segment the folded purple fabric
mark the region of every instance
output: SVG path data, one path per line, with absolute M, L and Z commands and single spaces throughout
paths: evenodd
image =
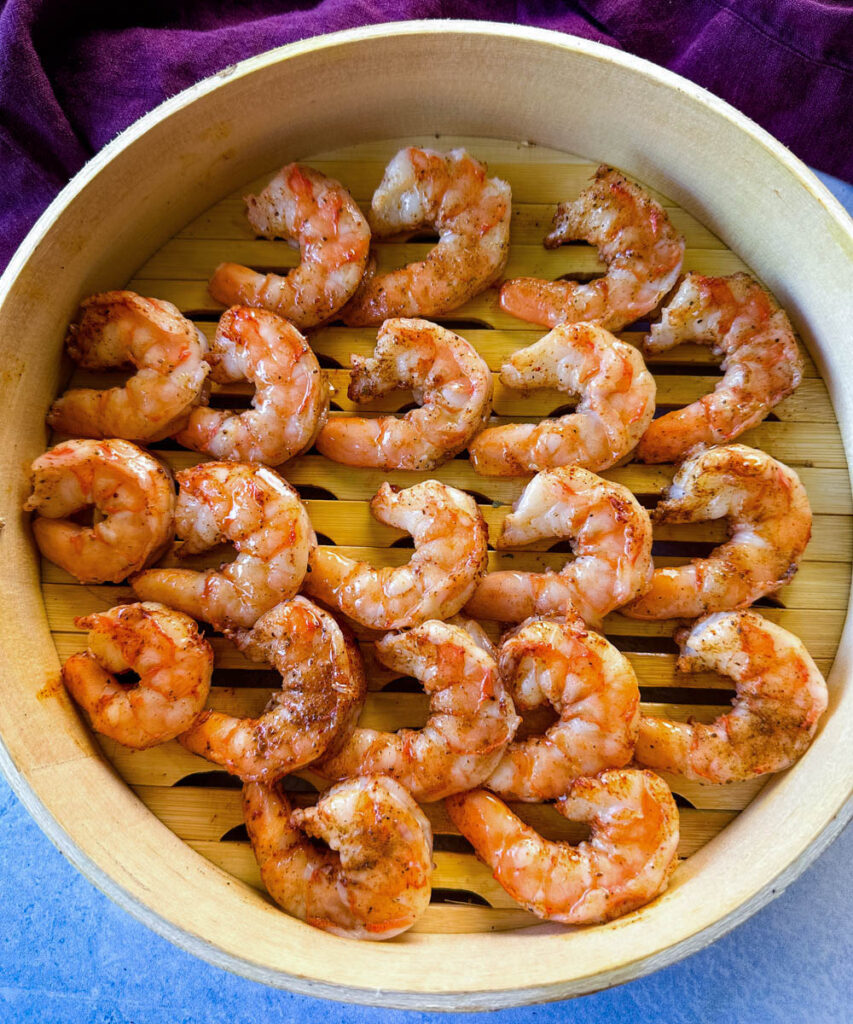
M 853 21 L 848 4 L 811 0 L 588 0 L 584 2 L 473 0 L 442 4 L 439 0 L 326 0 L 283 3 L 278 0 L 175 0 L 106 8 L 103 4 L 59 0 L 6 0 L 0 10 L 0 268 L 5 264 L 39 213 L 86 160 L 121 130 L 170 95 L 236 61 L 297 39 L 360 25 L 408 19 L 452 17 L 511 22 L 560 30 L 628 50 L 680 73 L 725 98 L 768 129 L 810 164 L 849 180 L 853 179 L 853 90 L 851 84 Z

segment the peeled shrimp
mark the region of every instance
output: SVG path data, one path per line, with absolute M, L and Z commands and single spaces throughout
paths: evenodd
M 650 590 L 622 610 L 626 615 L 644 619 L 695 618 L 708 612 L 744 607 L 792 580 L 811 534 L 812 517 L 807 494 L 795 471 L 762 452 L 737 444 L 700 451 L 679 467 L 665 498 L 651 514 L 655 523 L 688 523 L 728 517 L 730 540 L 714 549 L 708 557 L 694 559 L 687 565 L 655 569 Z
M 301 329 L 311 328 L 332 318 L 357 290 L 368 259 L 370 230 L 363 215 L 347 190 L 338 182 L 307 166 L 294 163 L 286 165 L 259 195 L 246 197 L 248 219 L 255 231 L 268 238 L 280 236 L 299 245 L 301 264 L 285 276 L 258 273 L 236 263 L 223 263 L 217 267 L 209 284 L 210 296 L 226 305 L 244 305 L 263 308 L 286 318 Z
M 326 424 L 317 439 L 317 449 L 324 455 L 344 464 L 392 469 L 431 470 L 460 452 L 489 419 L 493 386 L 492 375 L 486 363 L 469 342 L 442 327 L 421 319 L 393 319 L 385 321 L 379 332 L 375 352 L 370 359 L 352 355 L 353 372 L 347 395 L 355 401 L 369 401 L 396 389 L 411 389 L 421 407 L 401 417 L 336 418 Z
M 267 891 L 284 910 L 311 925 L 344 937 L 375 940 L 390 938 L 410 928 L 425 911 L 430 901 L 432 869 L 432 832 L 428 819 L 403 787 L 390 778 L 377 775 L 343 781 L 325 792 L 314 807 L 292 810 L 286 796 L 277 788 L 255 783 L 243 787 L 243 810 L 249 836 Z M 324 842 L 328 848 L 320 847 L 316 840 Z
M 506 891 L 523 906 L 541 918 L 576 925 L 605 922 L 643 906 L 663 892 L 676 865 L 679 825 L 677 807 L 665 782 L 651 772 L 619 768 L 575 781 L 554 807 L 567 819 L 590 824 L 591 838 L 575 845 L 564 842 L 549 842 L 522 821 L 497 797 L 482 790 L 451 797 L 445 802 L 451 818 Z
M 703 782 L 728 783 L 787 768 L 807 750 L 829 698 L 825 680 L 798 637 L 751 611 L 710 614 L 676 635 L 682 651 L 678 663 L 679 671 L 715 671 L 734 679 L 736 691 L 732 710 L 709 725 L 693 722 L 675 722 L 664 718 L 642 717 L 635 755 L 636 762 L 651 768 L 669 771 Z
M 803 370 L 802 358 L 787 315 L 758 283 L 744 272 L 725 278 L 712 278 L 689 272 L 644 341 L 646 354 L 664 352 L 686 341 L 710 344 L 723 359 L 724 375 L 711 393 L 682 409 L 667 413 L 653 422 L 639 444 L 638 457 L 648 463 L 679 461 L 697 443 L 713 444 L 730 441 L 764 419 L 770 410 L 799 386 Z
M 193 408 L 203 401 L 202 392 L 209 369 L 204 357 L 207 347 L 205 336 L 170 302 L 140 296 L 130 291 L 112 291 L 91 296 L 82 303 L 83 319 L 68 330 L 67 349 L 73 360 L 86 369 L 97 370 L 133 364 L 138 371 L 124 386 L 101 390 L 86 388 L 69 390 L 52 404 L 47 420 L 50 427 L 60 432 L 96 438 L 118 437 L 146 442 L 161 440 L 183 426 Z
M 648 514 L 625 487 L 600 478 L 581 467 L 564 467 L 537 474 L 528 484 L 505 521 L 495 547 L 505 550 L 549 538 L 570 540 L 576 557 L 557 572 L 535 573 L 504 571 L 490 573 L 480 582 L 465 611 L 475 618 L 519 622 L 536 615 L 564 614 L 572 608 L 588 623 L 596 625 L 612 610 L 626 603 L 648 586 L 652 572 L 651 548 L 652 532 Z
M 395 733 L 356 727 L 338 752 L 320 762 L 314 769 L 332 780 L 379 772 L 390 775 L 407 787 L 418 801 L 432 801 L 482 784 L 495 768 L 519 721 L 494 659 L 465 629 L 434 620 L 403 633 L 385 635 L 376 644 L 376 655 L 385 666 L 418 677 L 430 699 L 430 717 L 422 729 L 401 729 Z
M 514 353 L 501 369 L 501 380 L 506 386 L 526 391 L 532 388 L 556 388 L 582 397 L 573 414 L 553 419 L 543 419 L 535 424 L 508 424 L 484 430 L 469 447 L 473 467 L 483 475 L 518 476 L 567 465 L 580 465 L 598 472 L 613 466 L 634 448 L 654 416 L 656 387 L 639 351 L 592 324 L 563 324 L 534 344 Z
M 84 583 L 119 582 L 158 558 L 172 540 L 175 499 L 171 476 L 158 461 L 127 440 L 74 440 L 63 442 L 37 458 L 32 464 L 33 490 L 23 509 L 38 513 L 32 524 L 34 538 L 42 554 Z M 93 526 L 80 525 L 66 517 L 94 505 L 96 520 Z
M 389 237 L 431 226 L 437 230 L 441 239 L 424 260 L 384 274 L 367 273 L 358 291 L 343 312 L 344 322 L 353 327 L 379 324 L 388 317 L 437 315 L 453 311 L 498 279 L 508 259 L 512 191 L 507 183 L 497 178 L 487 178 L 487 167 L 460 148 L 445 154 L 412 146 L 398 152 L 387 166 L 382 180 L 372 199 L 370 221 L 374 237 Z
M 639 721 L 639 689 L 636 677 L 628 659 L 599 634 L 589 631 L 580 619 L 570 614 L 566 622 L 530 619 L 501 642 L 499 668 L 518 708 L 529 710 L 549 703 L 561 717 L 543 735 L 510 742 L 499 764 L 484 785 L 507 799 L 537 802 L 554 800 L 565 794 L 574 779 L 626 765 L 632 757 Z
M 261 616 L 251 630 L 229 631 L 229 636 L 251 660 L 271 663 L 282 674 L 282 690 L 274 693 L 260 718 L 239 718 L 217 711 L 205 710 L 179 739 L 184 747 L 222 766 L 245 781 L 271 782 L 312 762 L 342 740 L 357 718 L 367 689 L 360 652 L 354 640 L 342 631 L 331 615 L 299 596 L 283 602 Z
M 429 479 L 402 491 L 385 482 L 371 501 L 371 512 L 380 522 L 410 532 L 416 548 L 411 560 L 403 566 L 376 568 L 343 555 L 332 549 L 315 549 L 304 585 L 306 592 L 364 626 L 381 630 L 408 628 L 432 618 L 446 619 L 458 612 L 470 597 L 487 564 L 487 528 L 475 500 L 464 492 Z
M 89 630 L 88 651 L 70 656 L 63 666 L 62 679 L 71 696 L 89 714 L 93 729 L 128 747 L 143 749 L 172 739 L 188 727 L 207 700 L 213 668 L 213 650 L 199 633 L 196 623 L 186 615 L 153 602 L 117 606 L 106 612 L 75 618 L 75 625 Z M 115 676 L 129 670 L 136 672 L 140 678 L 135 685 L 126 685 Z
M 180 488 L 175 515 L 178 536 L 184 540 L 179 556 L 197 555 L 221 543 L 232 542 L 239 553 L 235 561 L 201 572 L 180 568 L 161 568 L 144 571 L 130 580 L 134 590 L 143 600 L 158 600 L 212 624 L 217 629 L 253 626 L 258 617 L 281 601 L 291 598 L 300 588 L 316 538 L 305 508 L 294 489 L 270 468 L 246 464 L 210 462 L 189 468 L 175 475 Z
M 257 385 L 251 410 L 243 412 L 215 408 L 195 408 L 185 428 L 176 435 L 176 440 L 186 447 L 224 459 L 278 465 L 310 447 L 329 413 L 329 388 L 316 357 L 306 340 L 292 324 L 270 312 L 237 306 L 225 312 L 220 320 L 211 348 L 212 379 L 218 383 L 248 380 Z
M 618 330 L 654 309 L 675 283 L 681 268 L 685 246 L 684 239 L 675 231 L 664 209 L 641 188 L 612 168 L 603 165 L 598 168 L 591 184 L 573 202 L 558 204 L 551 231 L 544 240 L 546 248 L 555 248 L 566 242 L 581 239 L 597 247 L 600 256 L 608 265 L 607 274 L 588 283 L 521 278 L 508 281 L 501 287 L 500 304 L 504 310 L 522 319 L 550 327 L 563 323 L 583 321 L 594 322 L 609 330 Z

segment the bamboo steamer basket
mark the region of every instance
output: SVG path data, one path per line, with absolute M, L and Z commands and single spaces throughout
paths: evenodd
M 685 956 L 713 941 L 782 891 L 838 833 L 850 814 L 851 632 L 847 611 L 853 536 L 847 455 L 853 435 L 853 368 L 850 355 L 850 229 L 843 210 L 805 167 L 773 139 L 724 103 L 672 74 L 610 48 L 545 31 L 467 22 L 412 23 L 354 30 L 290 45 L 229 68 L 168 101 L 117 138 L 83 169 L 38 221 L 0 281 L 0 368 L 6 412 L 0 425 L 2 516 L 0 763 L 16 792 L 54 843 L 94 883 L 146 925 L 197 955 L 250 978 L 305 994 L 405 1008 L 475 1010 L 563 998 L 626 981 Z M 161 806 L 173 790 L 139 786 L 120 752 L 96 741 L 58 685 L 60 660 L 83 642 L 61 623 L 87 589 L 96 608 L 99 588 L 65 587 L 41 569 L 20 507 L 27 494 L 27 466 L 49 443 L 43 422 L 48 405 L 68 377 L 60 356 L 65 327 L 83 295 L 123 285 L 176 301 L 192 314 L 205 299 L 203 274 L 186 274 L 185 227 L 211 208 L 227 220 L 234 191 L 286 161 L 346 147 L 357 163 L 385 152 L 377 140 L 431 134 L 529 143 L 614 164 L 663 194 L 699 234 L 707 229 L 730 261 L 710 262 L 723 273 L 747 264 L 784 304 L 813 360 L 800 412 L 770 423 L 754 442 L 798 467 L 815 506 L 817 551 L 794 611 L 782 604 L 766 613 L 801 633 L 829 677 L 830 707 L 812 747 L 795 767 L 763 785 L 721 798 L 720 807 L 746 808 L 680 865 L 665 896 L 637 913 L 600 927 L 569 929 L 452 906 L 432 930 L 414 931 L 388 944 L 354 943 L 316 931 L 278 911 L 232 862 L 178 838 Z M 316 457 L 287 474 L 299 485 L 325 483 Z M 627 467 L 623 475 L 655 474 L 657 491 L 666 483 L 666 469 Z M 488 873 L 472 869 L 471 891 L 490 891 Z M 361 522 L 354 503 L 344 518 Z M 171 258 L 179 268 L 155 274 Z M 223 258 L 243 259 L 233 246 Z M 335 466 L 338 480 L 353 472 Z

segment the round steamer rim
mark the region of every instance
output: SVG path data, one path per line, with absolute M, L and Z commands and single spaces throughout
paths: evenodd
M 579 994 L 639 976 L 702 948 L 764 905 L 804 870 L 842 828 L 853 811 L 843 767 L 829 779 L 836 801 L 809 803 L 815 833 L 796 836 L 797 848 L 786 851 L 787 862 L 771 859 L 763 878 L 753 864 L 751 880 L 718 919 L 704 919 L 694 906 L 690 922 L 658 931 L 645 948 L 624 944 L 613 957 L 619 938 L 649 923 L 630 919 L 577 934 L 540 926 L 530 938 L 531 949 L 543 955 L 542 941 L 554 947 L 552 964 L 538 971 L 534 983 L 506 986 L 508 963 L 518 959 L 525 932 L 465 936 L 464 941 L 480 960 L 477 976 L 463 974 L 450 985 L 437 971 L 454 936 L 419 936 L 411 943 L 355 950 L 295 922 L 287 929 L 294 946 L 313 945 L 316 955 L 301 964 L 287 961 L 271 966 L 271 950 L 238 952 L 208 939 L 195 919 L 176 920 L 181 910 L 156 899 L 137 862 L 125 872 L 109 843 L 89 843 L 85 852 L 59 821 L 59 800 L 52 795 L 53 811 L 48 804 L 51 770 L 57 762 L 19 767 L 12 752 L 18 735 L 0 743 L 0 766 L 17 794 L 45 832 L 69 860 L 114 901 L 168 940 L 215 964 L 256 980 L 306 994 L 339 999 L 354 997 L 379 1005 L 426 1009 L 481 1009 L 522 1004 Z M 839 247 L 853 244 L 853 236 L 843 209 L 817 179 L 779 143 L 723 102 L 667 71 L 600 45 L 546 31 L 472 22 L 419 22 L 357 29 L 293 44 L 230 67 L 169 100 L 109 144 L 69 184 L 37 222 L 0 280 L 0 297 L 13 301 L 29 259 L 50 258 L 51 240 L 47 236 L 73 199 L 79 197 L 116 158 L 130 150 L 141 138 L 198 99 L 223 91 L 254 73 L 298 57 L 319 55 L 344 61 L 350 48 L 369 50 L 374 44 L 420 36 L 446 47 L 452 35 L 462 47 L 485 42 L 529 44 L 607 65 L 615 65 L 686 97 L 751 136 L 825 209 Z M 849 616 L 830 679 L 837 707 L 818 740 L 828 748 L 836 735 L 835 752 L 843 751 L 839 681 L 849 675 L 851 629 Z M 815 353 L 850 448 L 853 405 L 840 379 L 826 370 L 838 354 Z M 12 646 L 28 647 L 22 628 L 26 612 L 33 610 L 31 594 L 18 608 L 6 601 L 10 619 L 0 632 L 4 645 L 3 685 L 7 687 Z M 32 553 L 19 545 L 2 586 L 7 599 L 30 584 L 33 577 Z M 22 463 L 29 441 L 8 452 L 3 490 L 7 513 L 19 508 L 20 480 L 7 470 Z M 347 959 L 371 962 L 370 980 L 354 980 L 352 971 L 326 968 L 327 952 L 347 950 Z M 763 792 L 781 800 L 795 798 L 805 784 L 796 770 L 771 782 Z M 109 766 L 93 762 L 82 730 L 73 739 L 83 751 L 81 766 L 101 782 L 113 774 Z M 571 949 L 579 942 L 590 948 L 595 968 L 571 975 Z M 194 874 L 234 889 L 235 881 L 205 861 Z M 130 834 L 160 824 L 141 807 L 128 820 Z M 22 534 L 19 512 L 12 512 L 4 532 Z M 711 857 L 706 846 L 687 874 L 696 875 Z M 486 960 L 502 959 L 501 951 L 509 955 L 501 972 L 490 972 Z M 415 965 L 404 981 L 396 970 L 395 959 Z M 662 911 L 677 900 L 665 897 L 649 916 L 659 920 Z M 155 244 L 150 237 L 137 245 L 149 252 Z M 272 929 L 279 913 L 270 908 L 267 918 Z M 428 963 L 423 962 L 430 947 L 439 947 Z M 92 808 L 90 826 L 97 826 L 97 808 Z M 682 933 L 674 945 L 669 941 L 673 929 Z M 381 137 L 383 131 L 374 124 L 371 137 Z M 675 195 L 689 209 L 689 196 Z M 737 833 L 747 830 L 741 815 Z M 37 603 L 42 603 L 41 588 L 36 586 Z

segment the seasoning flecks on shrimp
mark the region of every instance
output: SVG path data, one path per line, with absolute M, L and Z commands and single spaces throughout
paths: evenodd
M 412 146 L 399 151 L 387 166 L 382 180 L 373 197 L 369 219 L 374 237 L 398 236 L 430 225 L 438 231 L 440 240 L 423 261 L 383 274 L 367 272 L 358 291 L 343 312 L 344 321 L 351 326 L 377 325 L 390 317 L 431 316 L 451 312 L 493 283 L 500 275 L 508 259 L 512 193 L 508 184 L 498 178 L 487 178 L 487 167 L 460 148 L 445 154 Z
M 680 671 L 715 671 L 734 679 L 736 690 L 732 711 L 717 718 L 712 724 L 672 721 L 664 718 L 642 717 L 635 754 L 635 761 L 650 768 L 672 772 L 703 782 L 728 783 L 783 770 L 795 762 L 807 750 L 828 701 L 827 684 L 799 638 L 752 611 L 710 614 L 675 636 L 682 650 L 677 664 Z
M 294 595 L 301 586 L 316 539 L 306 510 L 293 487 L 267 467 L 247 464 L 214 462 L 200 464 L 175 474 L 180 488 L 175 513 L 177 535 L 184 540 L 178 555 L 185 556 L 199 554 L 220 543 L 232 542 L 239 552 L 235 561 L 201 572 L 183 568 L 158 568 L 139 573 L 131 581 L 134 591 L 144 600 L 157 600 L 212 624 L 217 629 L 251 627 L 263 612 Z
M 789 319 L 767 292 L 748 274 L 738 273 L 726 278 L 712 278 L 689 272 L 645 340 L 644 349 L 647 354 L 664 352 L 686 341 L 710 344 L 723 359 L 724 375 L 711 393 L 682 409 L 666 413 L 651 424 L 638 446 L 638 458 L 649 463 L 679 461 L 696 443 L 713 444 L 729 442 L 764 419 L 770 410 L 799 386 L 803 370 L 802 358 Z
M 157 603 L 147 602 L 117 606 L 106 612 L 75 618 L 75 625 L 89 630 L 88 651 L 70 656 L 63 666 L 62 679 L 71 696 L 89 715 L 93 729 L 128 747 L 142 749 L 173 739 L 190 725 L 207 700 L 213 667 L 213 651 L 191 618 Z M 129 670 L 139 674 L 138 682 L 130 687 L 115 677 Z
M 284 276 L 271 273 L 265 275 L 235 263 L 224 263 L 217 267 L 209 284 L 210 296 L 226 305 L 244 305 L 263 308 L 286 318 L 301 329 L 314 327 L 332 318 L 356 291 L 364 273 L 369 252 L 370 230 L 363 215 L 347 190 L 338 182 L 307 166 L 294 163 L 286 165 L 259 195 L 246 197 L 248 219 L 254 229 L 266 238 L 283 237 L 300 247 L 301 264 Z
M 796 472 L 763 452 L 736 444 L 699 451 L 679 467 L 665 498 L 651 514 L 655 523 L 688 523 L 728 517 L 730 538 L 704 558 L 695 558 L 687 565 L 654 569 L 651 588 L 623 610 L 624 614 L 642 619 L 695 618 L 708 612 L 742 608 L 792 580 L 811 534 L 812 516 L 807 494 Z
M 427 817 L 401 785 L 390 778 L 377 775 L 347 780 L 327 790 L 314 807 L 292 810 L 286 796 L 277 788 L 251 782 L 243 788 L 243 811 L 250 840 L 268 893 L 286 912 L 316 927 L 347 938 L 375 940 L 388 939 L 410 928 L 425 911 L 430 902 L 432 870 L 432 831 Z
M 560 325 L 539 341 L 514 353 L 501 369 L 501 381 L 509 387 L 525 391 L 535 388 L 556 388 L 582 397 L 573 414 L 526 424 L 508 424 L 484 430 L 470 445 L 470 457 L 475 470 L 483 475 L 518 476 L 567 465 L 578 465 L 599 472 L 612 466 L 632 450 L 652 420 L 655 408 L 656 385 L 638 350 L 622 342 L 600 327 L 584 323 Z
M 574 925 L 606 922 L 645 905 L 665 890 L 678 858 L 679 822 L 677 807 L 665 782 L 651 772 L 631 769 L 615 769 L 575 781 L 554 807 L 567 819 L 590 824 L 591 838 L 574 845 L 564 842 L 549 842 L 518 818 L 498 797 L 481 789 L 449 798 L 445 803 L 453 821 L 510 896 L 541 918 Z
M 386 635 L 376 642 L 376 656 L 388 667 L 419 678 L 430 699 L 430 717 L 422 729 L 401 729 L 395 733 L 356 727 L 338 752 L 316 764 L 315 770 L 328 778 L 337 779 L 378 772 L 388 774 L 406 786 L 418 801 L 432 801 L 482 784 L 494 769 L 519 722 L 494 658 L 464 628 L 433 620 L 406 632 Z
M 341 463 L 387 469 L 430 470 L 456 455 L 489 420 L 494 380 L 488 366 L 470 343 L 445 328 L 421 319 L 389 319 L 381 326 L 374 355 L 366 359 L 352 355 L 353 372 L 347 395 L 357 402 L 369 401 L 396 389 L 411 389 L 421 407 L 401 417 L 383 416 L 373 418 L 345 417 L 329 420 L 317 438 L 317 448 L 322 454 Z
M 313 552 L 303 590 L 327 605 L 336 608 L 359 624 L 378 630 L 388 630 L 412 627 L 433 618 L 446 619 L 458 612 L 470 597 L 487 564 L 487 529 L 477 504 L 470 495 L 434 480 L 427 480 L 401 491 L 385 482 L 371 501 L 371 511 L 380 522 L 410 532 L 416 549 L 409 562 L 402 566 L 377 568 L 341 554 L 335 550 L 318 548 Z
M 592 183 L 572 202 L 559 204 L 552 227 L 543 244 L 548 248 L 555 248 L 566 242 L 582 239 L 595 246 L 608 267 L 606 275 L 587 283 L 520 278 L 508 281 L 501 287 L 500 304 L 504 310 L 521 319 L 551 327 L 570 322 L 594 322 L 609 330 L 618 330 L 653 310 L 675 283 L 681 269 L 685 246 L 684 240 L 674 229 L 664 209 L 641 188 L 612 168 L 602 165 L 597 170 Z
M 282 676 L 281 690 L 273 694 L 263 714 L 257 718 L 239 718 L 214 710 L 203 711 L 179 740 L 185 748 L 218 764 L 244 780 L 269 783 L 316 760 L 344 738 L 360 713 L 366 690 L 362 660 L 356 642 L 340 628 L 331 615 L 299 595 L 290 601 L 282 602 L 260 617 L 251 630 L 228 631 L 238 648 L 252 660 L 271 663 Z
M 138 372 L 122 386 L 103 390 L 83 388 L 69 390 L 53 403 L 46 419 L 53 429 L 63 433 L 95 438 L 122 438 L 150 443 L 167 437 L 184 425 L 192 409 L 204 400 L 203 389 L 209 369 L 204 357 L 207 345 L 204 335 L 170 302 L 143 297 L 129 291 L 114 291 L 93 295 L 82 303 L 83 318 L 69 329 L 66 346 L 72 359 L 85 369 L 96 370 L 134 365 Z
M 652 572 L 652 531 L 649 516 L 627 488 L 599 477 L 581 467 L 564 467 L 537 474 L 528 484 L 505 521 L 495 547 L 505 550 L 549 538 L 570 540 L 576 557 L 557 572 L 533 573 L 504 570 L 490 573 L 480 581 L 465 611 L 474 618 L 518 622 L 537 615 L 565 614 L 571 608 L 588 623 L 596 625 L 611 611 L 627 602 L 648 587 Z
M 219 322 L 208 359 L 212 366 L 212 379 L 219 384 L 247 380 L 257 385 L 251 409 L 243 412 L 201 406 L 193 411 L 186 426 L 176 435 L 176 440 L 186 447 L 223 459 L 279 465 L 310 447 L 326 419 L 329 407 L 329 387 L 315 355 L 305 339 L 292 324 L 271 312 L 236 306 L 225 312 Z
M 547 703 L 561 716 L 543 735 L 512 740 L 485 786 L 507 799 L 533 802 L 554 800 L 564 795 L 576 778 L 595 775 L 607 768 L 621 768 L 631 760 L 639 723 L 639 686 L 629 660 L 602 636 L 589 630 L 578 617 L 570 614 L 565 622 L 541 619 L 529 620 L 503 639 L 499 654 L 499 668 L 518 709 L 531 710 Z
M 35 540 L 43 556 L 73 575 L 82 583 L 118 582 L 159 558 L 173 538 L 175 499 L 171 475 L 161 463 L 131 442 L 119 439 L 101 440 L 71 440 L 58 444 L 32 463 L 33 490 L 23 509 L 37 513 L 32 525 Z M 90 506 L 95 507 L 95 523 L 91 526 L 80 525 L 67 517 Z

